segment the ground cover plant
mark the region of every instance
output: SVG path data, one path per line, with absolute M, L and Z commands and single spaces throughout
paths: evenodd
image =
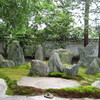
M 80 66 L 78 75 L 73 77 L 74 76 L 69 76 L 65 73 L 54 72 L 49 74 L 48 76 L 51 77 L 60 77 L 62 78 L 75 80 L 79 82 L 83 86 L 79 87 L 71 88 L 55 89 L 48 89 L 44 90 L 32 87 L 28 87 L 20 86 L 17 85 L 17 81 L 19 81 L 20 80 L 22 76 L 28 76 L 31 66 L 30 63 L 25 63 L 27 64 L 22 65 L 9 68 L 0 68 L 0 78 L 2 78 L 6 80 L 8 87 L 7 94 L 10 95 L 35 95 L 42 94 L 46 92 L 50 92 L 57 96 L 64 97 L 80 98 L 84 97 L 95 98 L 100 98 L 100 89 L 95 88 L 89 85 L 92 83 L 98 78 L 100 78 L 100 73 L 93 75 L 87 75 L 83 72 L 88 68 L 82 67 L 81 68 Z M 84 82 L 88 82 L 88 84 L 85 84 L 86 85 L 85 87 L 84 84 L 83 84 Z M 36 77 L 38 76 L 34 76 L 32 77 Z M 83 81 L 83 83 L 81 82 Z

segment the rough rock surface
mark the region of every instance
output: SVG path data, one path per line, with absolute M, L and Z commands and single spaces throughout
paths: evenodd
M 87 54 L 89 55 L 93 55 L 95 50 L 96 46 L 92 44 L 89 44 L 84 48 Z
M 89 55 L 84 48 L 79 48 L 80 58 L 78 62 L 79 65 L 80 63 L 80 66 L 89 67 L 92 62 L 96 57 L 97 59 L 97 57 L 93 55 Z M 91 53 L 91 52 L 90 51 L 90 53 Z
M 93 86 L 97 88 L 100 89 L 100 81 L 95 81 L 96 82 L 92 83 L 92 87 Z
M 4 67 L 11 67 L 15 66 L 15 63 L 11 60 L 2 60 L 0 64 L 0 67 L 6 68 Z
M 1 63 L 3 59 L 4 61 L 4 58 L 0 53 L 0 63 Z
M 88 74 L 95 74 L 100 72 L 100 68 L 98 63 L 96 59 L 94 59 L 90 65 L 90 66 L 86 71 L 85 73 Z
M 79 65 L 75 64 L 71 66 L 67 66 L 64 68 L 64 72 L 68 74 L 66 75 L 72 76 L 76 76 L 78 73 Z
M 52 51 L 57 53 L 58 53 L 58 54 L 60 58 L 62 63 L 71 63 L 73 56 L 73 52 L 69 51 L 71 50 L 63 49 L 59 49 Z
M 55 52 L 53 52 L 49 60 L 48 65 L 50 72 L 63 72 L 63 65 L 61 61 L 60 60 L 59 55 Z
M 35 59 L 43 61 L 44 56 L 43 55 L 43 48 L 40 44 L 37 48 L 35 55 Z
M 0 97 L 4 97 L 6 94 L 7 87 L 6 82 L 2 79 L 0 77 Z
M 38 60 L 32 60 L 31 65 L 30 74 L 35 75 L 43 75 L 41 76 L 46 75 L 49 73 L 49 68 L 47 64 L 42 61 Z
M 9 47 L 8 54 L 8 58 L 9 60 L 13 60 L 15 64 L 15 65 L 19 65 L 24 64 L 25 61 L 22 48 L 20 46 L 18 41 L 13 41 Z

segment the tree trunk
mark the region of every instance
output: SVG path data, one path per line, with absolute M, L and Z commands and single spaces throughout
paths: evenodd
M 89 10 L 90 4 L 90 0 L 85 0 L 85 9 L 84 22 L 84 46 L 88 45 L 89 41 L 88 40 L 88 36 L 89 24 Z
M 98 58 L 100 58 L 100 32 L 99 34 L 99 40 L 98 51 Z

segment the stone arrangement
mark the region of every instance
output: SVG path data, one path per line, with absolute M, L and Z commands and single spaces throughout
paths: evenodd
M 73 56 L 73 52 L 69 51 L 71 50 L 63 49 L 59 49 L 52 51 L 57 53 L 58 53 L 58 54 L 60 58 L 62 63 L 71 63 Z
M 20 65 L 25 63 L 25 61 L 23 51 L 21 47 L 20 46 L 19 41 L 12 41 L 12 42 L 9 47 L 8 54 L 8 58 L 9 60 L 13 60 L 15 64 L 16 65 Z
M 80 55 L 80 59 L 78 63 L 79 65 L 84 67 L 88 67 L 87 71 L 84 73 L 89 74 L 93 74 L 100 73 L 100 65 L 99 67 L 100 63 L 100 58 L 96 58 L 98 57 L 94 56 L 94 53 L 95 49 L 94 51 L 94 46 L 90 44 L 88 45 L 87 46 L 83 48 L 79 48 Z
M 4 58 L 0 53 L 0 67 L 4 67 L 4 68 L 8 67 L 12 67 L 16 65 L 15 64 L 12 60 L 8 60 L 4 59 Z
M 49 60 L 48 65 L 50 72 L 63 72 L 63 67 L 64 67 L 60 60 L 59 55 L 55 52 L 53 52 Z
M 0 63 L 1 63 L 3 59 L 4 61 L 4 58 L 0 53 Z
M 16 65 L 15 64 L 12 60 L 2 60 L 1 64 L 0 65 L 0 66 L 4 68 L 8 67 L 12 67 Z
M 64 68 L 64 72 L 68 74 L 66 75 L 72 76 L 76 76 L 78 74 L 79 66 L 78 64 L 74 64 L 71 66 L 67 66 Z
M 32 60 L 31 65 L 30 74 L 33 75 L 39 75 L 44 76 L 48 74 L 49 73 L 49 69 L 47 65 L 47 64 L 42 61 L 38 60 Z
M 80 61 L 79 59 L 78 64 L 80 64 L 80 66 L 86 67 L 90 67 L 88 66 L 92 63 L 91 62 L 97 57 L 93 55 L 89 55 L 84 48 L 79 48 L 80 57 Z
M 44 58 L 43 53 L 43 48 L 40 44 L 37 48 L 35 55 L 35 59 L 43 61 Z
M 100 68 L 98 63 L 96 59 L 94 59 L 90 65 L 90 66 L 86 71 L 85 73 L 88 74 L 95 74 L 100 72 Z

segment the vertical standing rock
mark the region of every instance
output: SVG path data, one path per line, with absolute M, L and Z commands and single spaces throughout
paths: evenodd
M 54 53 L 52 54 L 49 60 L 48 65 L 50 72 L 63 72 L 63 64 L 62 64 L 58 55 L 56 52 L 52 52 Z
M 66 75 L 72 76 L 76 76 L 78 74 L 79 66 L 78 64 L 74 64 L 71 66 L 67 66 L 64 68 L 64 72 L 68 74 Z
M 4 58 L 0 53 L 0 63 L 1 63 L 3 59 L 4 61 Z
M 100 70 L 98 62 L 95 58 L 90 65 L 90 66 L 86 71 L 85 73 L 88 74 L 93 74 L 100 73 Z
M 15 65 L 19 65 L 24 64 L 25 60 L 24 58 L 23 51 L 19 44 L 19 41 L 13 41 L 9 47 L 8 54 L 8 58 L 9 60 L 13 60 L 15 64 Z
M 43 61 L 43 48 L 40 44 L 37 48 L 35 55 L 35 59 Z
M 71 63 L 73 56 L 73 52 L 69 51 L 71 50 L 63 49 L 57 49 L 52 52 L 54 52 L 58 53 L 59 56 L 62 63 Z

